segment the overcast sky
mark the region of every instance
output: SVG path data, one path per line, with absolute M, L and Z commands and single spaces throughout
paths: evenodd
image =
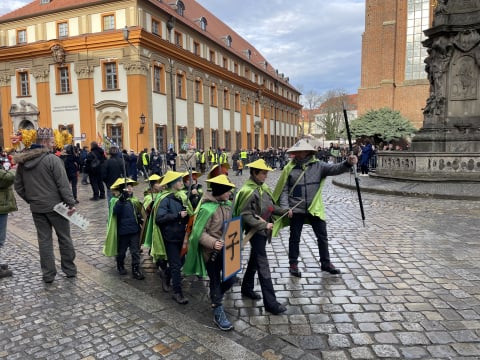
M 356 93 L 360 85 L 361 55 L 361 37 L 364 30 L 365 8 L 364 0 L 301 0 L 297 1 L 287 0 L 196 0 L 254 46 L 267 60 L 270 64 L 290 78 L 290 83 L 303 93 L 314 91 L 321 95 L 331 89 L 341 89 L 350 94 Z M 0 0 L 0 15 L 27 4 L 31 0 Z

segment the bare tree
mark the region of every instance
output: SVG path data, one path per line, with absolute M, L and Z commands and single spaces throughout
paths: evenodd
M 336 139 L 340 136 L 344 126 L 343 104 L 345 103 L 347 111 L 349 109 L 348 96 L 344 90 L 340 89 L 336 89 L 332 90 L 328 90 L 322 97 L 322 102 L 319 108 L 318 114 L 315 117 L 315 127 L 322 133 L 325 135 L 325 139 L 331 140 Z
M 311 126 L 314 122 L 315 114 L 319 107 L 322 102 L 322 98 L 315 90 L 310 90 L 304 95 L 302 95 L 302 104 L 305 110 L 303 113 L 304 118 L 302 118 L 302 127 L 303 135 L 313 132 L 311 130 Z

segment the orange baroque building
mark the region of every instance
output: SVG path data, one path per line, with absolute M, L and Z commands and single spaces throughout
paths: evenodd
M 23 128 L 51 127 L 72 133 L 76 143 L 88 146 L 92 140 L 102 142 L 108 138 L 123 148 L 139 150 L 152 147 L 164 151 L 173 146 L 177 151 L 191 144 L 197 148 L 220 147 L 230 150 L 245 148 L 291 146 L 297 136 L 301 107 L 299 100 L 300 94 L 289 82 L 289 78 L 278 71 L 251 45 L 220 20 L 194 0 L 172 1 L 150 0 L 36 0 L 23 7 L 0 17 L 0 145 L 8 148 L 13 134 Z
M 358 112 L 360 116 L 370 110 L 386 107 L 399 111 L 405 117 L 411 121 L 415 127 L 420 128 L 423 123 L 423 109 L 429 96 L 429 83 L 425 69 L 424 59 L 428 56 L 421 42 L 426 39 L 423 31 L 431 26 L 434 8 L 437 4 L 437 0 L 365 0 L 366 9 L 365 28 L 362 41 L 362 54 L 361 83 L 358 93 Z

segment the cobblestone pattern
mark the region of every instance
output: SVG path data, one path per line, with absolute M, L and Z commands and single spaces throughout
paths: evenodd
M 237 344 L 243 355 L 227 355 L 213 345 L 211 338 L 219 334 L 213 327 L 206 280 L 184 279 L 184 290 L 191 303 L 181 308 L 162 290 L 156 270 L 144 251 L 143 264 L 148 279 L 136 282 L 130 276 L 118 278 L 113 259 L 104 257 L 101 253 L 106 224 L 106 202 L 90 202 L 90 188 L 80 185 L 79 211 L 91 221 L 88 231 L 72 228 L 80 270 L 78 280 L 72 281 L 59 274 L 52 286 L 45 286 L 41 280 L 34 227 L 26 204 L 19 200 L 19 211 L 9 218 L 7 242 L 0 258 L 9 263 L 15 277 L 0 280 L 0 359 L 39 358 L 63 359 L 137 358 L 202 359 L 258 357 L 272 359 L 480 359 L 480 245 L 478 241 L 480 202 L 391 196 L 365 193 L 363 197 L 367 226 L 362 226 L 355 192 L 337 187 L 328 182 L 324 190 L 332 262 L 343 271 L 338 277 L 320 271 L 316 241 L 309 226 L 305 226 L 300 247 L 302 279 L 288 275 L 288 228 L 267 248 L 278 300 L 287 305 L 286 314 L 274 316 L 264 311 L 262 302 L 242 299 L 239 284 L 226 295 L 225 308 L 235 326 L 235 332 L 219 333 L 225 342 Z M 248 177 L 245 170 L 242 177 L 230 176 L 239 187 Z M 268 181 L 272 186 L 278 178 L 279 171 L 270 174 Z M 185 315 L 182 328 L 176 321 L 180 311 Z M 243 253 L 243 265 L 248 260 L 248 246 Z M 198 325 L 206 337 L 198 336 Z M 154 303 L 140 305 L 143 300 Z M 133 294 L 142 300 L 132 299 Z

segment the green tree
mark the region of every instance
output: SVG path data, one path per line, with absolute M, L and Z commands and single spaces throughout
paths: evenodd
M 340 89 L 333 89 L 327 91 L 322 97 L 323 101 L 319 109 L 319 113 L 315 119 L 315 127 L 323 133 L 326 139 L 337 139 L 341 133 L 341 132 L 344 127 L 343 105 L 346 104 L 348 110 L 349 106 L 348 101 L 348 96 L 344 90 Z
M 375 143 L 395 141 L 409 137 L 417 131 L 413 125 L 397 111 L 387 108 L 383 108 L 376 110 L 371 110 L 358 118 L 352 121 L 350 125 L 352 140 L 364 137 L 368 137 L 373 138 Z

